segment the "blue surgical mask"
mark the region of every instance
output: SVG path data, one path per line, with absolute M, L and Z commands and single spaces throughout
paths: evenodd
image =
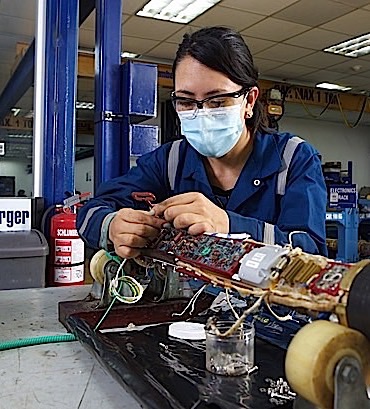
M 243 122 L 241 118 L 241 104 L 226 107 L 209 109 L 199 109 L 194 118 L 194 111 L 182 111 L 178 112 L 181 123 L 181 131 L 191 145 L 203 156 L 219 158 L 228 153 L 236 144 L 240 138 L 243 128 Z

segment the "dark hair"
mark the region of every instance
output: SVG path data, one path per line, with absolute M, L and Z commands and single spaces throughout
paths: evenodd
M 258 87 L 258 71 L 254 64 L 252 55 L 248 47 L 239 33 L 229 28 L 223 27 L 207 27 L 199 30 L 191 34 L 185 34 L 182 42 L 179 46 L 172 68 L 174 81 L 176 68 L 179 62 L 187 56 L 191 56 L 202 64 L 225 75 L 235 83 L 244 87 Z M 263 105 L 258 99 L 254 106 L 252 118 L 246 119 L 246 125 L 254 134 L 257 130 L 269 132 L 267 117 Z

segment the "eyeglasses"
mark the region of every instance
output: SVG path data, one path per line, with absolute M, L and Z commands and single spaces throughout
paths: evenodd
M 210 109 L 231 106 L 236 104 L 235 99 L 247 95 L 251 88 L 242 88 L 241 90 L 234 92 L 216 95 L 200 100 L 180 96 L 176 96 L 175 91 L 171 92 L 171 100 L 174 107 L 177 112 L 186 111 L 194 111 L 194 113 L 199 109 L 205 108 L 206 109 Z

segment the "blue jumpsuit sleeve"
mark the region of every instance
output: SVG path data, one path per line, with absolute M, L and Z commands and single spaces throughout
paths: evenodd
M 325 225 L 325 221 L 327 194 L 326 188 L 322 172 L 321 163 L 317 153 L 308 143 L 301 143 L 294 155 L 289 169 L 285 194 L 280 199 L 280 209 L 274 229 L 275 243 L 282 245 L 289 243 L 289 233 L 296 232 L 291 234 L 292 245 L 298 247 L 309 253 L 327 255 Z M 228 211 L 230 222 L 230 232 L 248 232 L 256 241 L 264 241 L 266 222 L 250 217 L 244 217 L 236 213 Z
M 106 238 L 102 237 L 102 233 L 106 235 L 107 226 L 104 226 L 104 220 L 111 220 L 108 216 L 122 208 L 146 208 L 132 200 L 131 193 L 137 191 L 143 192 L 147 191 L 155 194 L 157 201 L 163 201 L 168 195 L 167 169 L 165 171 L 165 165 L 167 161 L 169 146 L 164 144 L 158 149 L 139 158 L 135 167 L 131 168 L 127 174 L 102 183 L 99 187 L 94 198 L 88 201 L 80 210 L 77 217 L 77 228 L 80 235 L 88 245 L 94 248 L 99 248 Z

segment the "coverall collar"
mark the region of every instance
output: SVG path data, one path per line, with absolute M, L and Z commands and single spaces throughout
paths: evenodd
M 275 173 L 279 172 L 282 165 L 282 161 L 274 138 L 271 134 L 262 134 L 257 132 L 254 137 L 254 146 L 249 158 L 244 166 L 231 195 L 227 208 L 229 210 L 236 210 L 243 202 L 247 200 L 256 192 L 264 186 L 264 179 Z M 196 180 L 204 186 L 203 193 L 209 197 L 213 195 L 203 162 L 202 157 L 193 147 L 188 144 L 188 155 L 184 169 L 184 177 Z

